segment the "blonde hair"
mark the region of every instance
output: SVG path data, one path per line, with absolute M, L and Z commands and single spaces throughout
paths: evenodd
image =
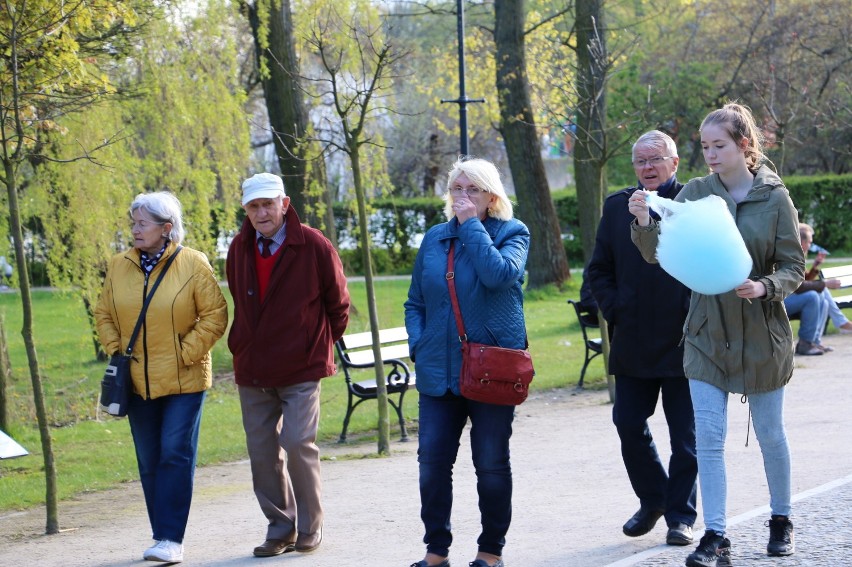
M 449 172 L 446 191 L 443 197 L 445 201 L 444 212 L 447 219 L 451 219 L 454 215 L 452 208 L 453 198 L 450 194 L 450 190 L 458 177 L 463 173 L 480 189 L 498 198 L 488 209 L 488 215 L 501 220 L 509 220 L 513 218 L 513 206 L 506 193 L 500 178 L 500 173 L 492 163 L 483 159 L 460 156 Z
M 718 125 L 723 128 L 738 146 L 744 138 L 749 141 L 745 150 L 745 158 L 747 167 L 754 174 L 766 158 L 762 151 L 763 135 L 757 126 L 751 111 L 748 107 L 732 102 L 726 104 L 720 109 L 713 111 L 706 116 L 698 130 L 703 131 L 707 125 Z
M 799 223 L 800 240 L 813 239 L 814 229 L 809 225 L 805 223 Z

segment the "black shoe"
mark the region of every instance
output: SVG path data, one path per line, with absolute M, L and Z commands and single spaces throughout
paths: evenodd
M 638 537 L 649 533 L 654 527 L 659 518 L 663 516 L 664 510 L 653 510 L 642 507 L 623 525 L 623 533 L 630 537 Z
M 421 560 L 421 561 L 411 564 L 411 566 L 409 567 L 429 567 L 427 562 L 425 560 Z M 439 564 L 435 567 L 450 567 L 450 564 L 449 559 L 445 559 L 442 563 Z
M 683 523 L 675 522 L 669 524 L 669 527 L 666 538 L 667 545 L 684 546 L 692 544 L 694 540 L 693 535 L 692 527 Z
M 780 516 L 774 515 L 765 524 L 770 530 L 769 542 L 767 548 L 767 554 L 771 556 L 787 556 L 795 553 L 795 548 L 792 522 L 786 516 Z
M 696 550 L 687 557 L 686 562 L 686 567 L 731 567 L 732 565 L 730 554 L 730 541 L 726 538 L 712 531 L 707 530 L 701 539 Z

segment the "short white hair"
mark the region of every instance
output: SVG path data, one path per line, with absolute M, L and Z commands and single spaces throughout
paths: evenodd
M 168 236 L 170 240 L 177 244 L 181 243 L 185 234 L 182 221 L 182 207 L 178 199 L 171 192 L 165 191 L 146 193 L 137 195 L 130 207 L 129 213 L 131 216 L 135 210 L 141 209 L 148 213 L 157 223 L 172 223 L 172 228 Z
M 501 220 L 509 220 L 513 218 L 513 206 L 506 193 L 502 183 L 500 173 L 494 164 L 484 159 L 460 156 L 449 172 L 446 191 L 443 196 L 445 203 L 444 212 L 448 220 L 455 216 L 452 209 L 453 199 L 449 191 L 458 177 L 463 173 L 480 189 L 497 197 L 496 201 L 488 210 L 488 215 Z
M 644 146 L 667 151 L 670 157 L 678 157 L 678 153 L 677 146 L 673 139 L 667 134 L 659 130 L 651 130 L 641 135 L 634 144 L 632 148 L 632 153 L 635 158 L 636 147 Z

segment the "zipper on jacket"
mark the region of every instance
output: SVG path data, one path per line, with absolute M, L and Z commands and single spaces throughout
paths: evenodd
M 146 333 L 146 323 L 144 320 L 141 331 L 143 346 L 143 367 L 146 393 L 145 400 L 150 399 L 150 386 L 148 376 L 147 338 Z M 144 274 L 143 297 L 143 306 L 146 297 L 147 297 L 148 286 L 150 273 L 143 269 Z

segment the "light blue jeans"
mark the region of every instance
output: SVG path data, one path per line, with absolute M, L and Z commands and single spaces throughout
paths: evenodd
M 825 288 L 822 293 L 823 299 L 828 311 L 827 313 L 835 327 L 839 328 L 849 321 L 849 320 L 841 310 L 831 294 L 829 289 Z
M 726 530 L 726 509 L 727 487 L 724 448 L 727 431 L 727 405 L 729 394 L 713 385 L 690 378 L 689 383 L 695 417 L 699 481 L 705 529 L 724 534 Z M 784 387 L 773 391 L 748 396 L 754 429 L 762 453 L 766 477 L 769 488 L 771 514 L 787 516 L 791 513 L 791 463 L 789 447 L 786 436 L 783 417 Z
M 801 293 L 794 293 L 783 299 L 786 310 L 789 315 L 802 314 L 798 333 L 799 339 L 812 343 L 819 343 L 827 314 L 823 296 L 817 291 L 812 290 Z

